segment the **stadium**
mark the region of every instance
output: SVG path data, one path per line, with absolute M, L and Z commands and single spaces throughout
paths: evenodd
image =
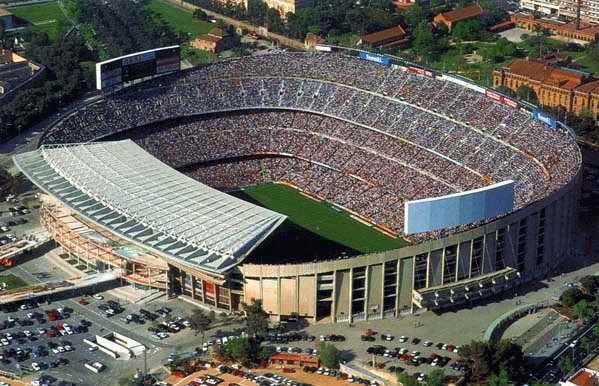
M 139 82 L 110 93 L 67 116 L 45 133 L 37 150 L 15 156 L 16 166 L 45 193 L 42 199 L 41 221 L 65 253 L 75 255 L 97 270 L 117 272 L 124 281 L 137 287 L 163 290 L 201 305 L 233 312 L 252 299 L 262 299 L 265 310 L 278 321 L 298 316 L 312 322 L 334 322 L 389 318 L 420 309 L 439 310 L 476 303 L 548 274 L 570 252 L 576 225 L 581 156 L 572 133 L 506 97 L 453 76 L 395 62 L 382 55 L 335 51 L 325 52 L 279 53 L 226 60 Z

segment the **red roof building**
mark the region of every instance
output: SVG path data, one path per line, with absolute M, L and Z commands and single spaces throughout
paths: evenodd
M 311 356 L 298 354 L 280 353 L 276 353 L 278 354 L 271 355 L 269 361 L 271 365 L 286 365 L 303 366 L 320 367 L 320 361 L 318 357 Z
M 394 45 L 407 41 L 407 34 L 405 30 L 399 25 L 393 27 L 365 35 L 360 38 L 359 44 L 364 45 L 369 45 L 373 47 L 377 47 Z
M 469 20 L 469 19 L 481 17 L 485 13 L 481 6 L 477 4 L 475 4 L 459 9 L 441 13 L 434 17 L 433 21 L 433 25 L 436 27 L 441 24 L 445 25 L 450 31 L 455 24 L 459 22 Z

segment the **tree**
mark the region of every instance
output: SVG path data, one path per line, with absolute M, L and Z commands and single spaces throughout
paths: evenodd
M 536 94 L 534 90 L 528 86 L 524 85 L 520 85 L 516 91 L 516 95 L 521 99 L 529 102 L 535 104 L 537 104 L 538 99 Z
M 481 33 L 484 29 L 483 25 L 479 19 L 471 19 L 466 21 L 460 22 L 454 27 L 452 29 L 452 36 L 459 40 L 476 40 L 480 39 Z
M 208 18 L 208 14 L 199 8 L 197 8 L 193 11 L 192 18 L 193 20 L 204 21 L 206 21 Z
M 471 377 L 472 381 L 476 382 L 484 378 L 489 374 L 491 370 L 492 354 L 488 343 L 480 341 L 472 341 L 470 344 L 466 345 L 460 349 L 459 353 L 461 357 L 467 360 L 471 373 Z
M 406 24 L 410 30 L 415 30 L 417 26 L 423 23 L 427 23 L 427 16 L 428 10 L 423 7 L 420 3 L 416 2 L 407 9 L 404 14 L 404 20 Z
M 583 336 L 580 340 L 580 346 L 584 353 L 588 354 L 592 352 L 596 346 L 596 344 L 587 336 Z
M 515 94 L 511 89 L 506 86 L 502 85 L 496 87 L 496 90 L 506 95 L 514 97 L 515 95 Z
M 247 366 L 256 358 L 257 350 L 257 345 L 253 344 L 251 338 L 243 337 L 228 340 L 224 347 L 225 350 L 228 356 L 245 366 Z
M 430 372 L 429 373 L 427 377 L 426 384 L 428 386 L 441 386 L 444 384 L 445 378 L 445 373 L 443 370 L 439 369 L 435 369 Z
M 584 291 L 588 294 L 595 294 L 597 290 L 599 287 L 599 277 L 591 275 L 587 275 L 587 276 L 582 277 L 579 281 Z
M 263 335 L 267 331 L 269 324 L 269 315 L 263 309 L 261 300 L 252 299 L 252 301 L 249 305 L 245 304 L 242 305 L 243 309 L 246 314 L 246 325 L 249 331 L 259 335 Z
M 574 364 L 570 356 L 566 355 L 567 356 L 563 356 L 559 363 L 559 367 L 563 374 L 567 374 L 574 369 Z
M 397 379 L 399 383 L 403 386 L 419 386 L 419 384 L 415 379 L 404 372 L 398 372 L 397 375 Z
M 510 381 L 509 376 L 506 369 L 501 369 L 498 375 L 494 373 L 489 377 L 489 383 L 488 381 L 489 386 L 506 386 L 510 385 Z
M 498 374 L 495 378 L 497 382 L 504 382 L 506 377 L 516 383 L 523 379 L 524 373 L 523 365 L 525 361 L 521 346 L 505 339 L 499 342 L 493 342 L 473 341 L 469 344 L 464 346 L 460 351 L 460 356 L 465 359 L 470 370 L 470 380 L 475 383 L 480 381 L 488 377 L 493 373 Z
M 338 351 L 334 345 L 330 343 L 322 342 L 319 347 L 319 357 L 320 361 L 324 367 L 331 368 L 337 368 L 339 364 Z
M 196 336 L 199 332 L 202 336 L 202 346 L 204 342 L 205 333 L 209 328 L 212 322 L 204 310 L 197 308 L 193 310 L 193 311 L 189 319 L 191 329 L 195 332 Z
M 431 56 L 434 51 L 435 43 L 433 36 L 431 24 L 425 22 L 421 22 L 416 28 L 414 34 L 414 38 L 412 46 L 413 51 L 418 55 L 427 58 Z
M 594 311 L 592 307 L 586 299 L 583 299 L 574 305 L 574 310 L 573 308 L 574 313 L 578 319 L 586 320 L 592 317 L 594 313 Z
M 561 303 L 565 306 L 568 307 L 572 307 L 576 304 L 581 300 L 583 299 L 583 294 L 581 290 L 577 288 L 567 288 L 562 294 L 560 298 Z

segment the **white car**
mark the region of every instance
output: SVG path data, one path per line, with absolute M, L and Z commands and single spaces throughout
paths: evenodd
M 102 300 L 105 298 L 101 295 L 99 294 L 96 294 L 92 295 L 93 298 L 97 300 Z
M 52 352 L 55 354 L 58 354 L 59 352 L 57 348 L 52 348 Z
M 62 346 L 58 346 L 56 349 L 59 351 L 57 352 L 64 353 L 66 351 L 64 347 Z
M 433 345 L 433 342 L 427 340 L 428 341 L 426 341 L 422 344 L 426 347 L 429 347 Z
M 68 352 L 72 351 L 73 350 L 72 346 L 67 344 L 67 345 L 64 346 L 64 350 Z
M 98 346 L 90 346 L 88 349 L 88 351 L 93 352 L 93 351 L 97 351 L 98 350 Z
M 417 378 L 417 381 L 422 382 L 425 380 L 425 375 L 424 373 L 420 373 Z
M 29 319 L 33 319 L 35 315 L 32 313 L 27 313 L 27 318 Z
M 31 365 L 31 368 L 35 371 L 39 371 L 41 370 L 41 366 L 37 363 L 33 362 Z
M 32 336 L 32 333 L 28 330 L 24 330 L 23 333 L 25 336 L 26 337 L 28 338 Z
M 13 337 L 11 333 L 6 333 L 5 336 L 6 339 L 10 341 L 13 340 Z
M 43 328 L 38 328 L 37 333 L 40 335 L 42 335 L 46 333 L 46 330 Z
M 165 332 L 158 332 L 157 335 L 162 338 L 160 339 L 165 339 L 169 337 L 169 334 Z
M 163 337 L 157 334 L 152 334 L 151 337 L 155 339 L 160 340 L 164 339 Z
M 0 343 L 2 346 L 6 346 L 10 344 L 8 340 L 4 338 L 2 338 L 1 340 L 0 338 Z
M 400 342 L 403 343 L 407 342 L 409 338 L 406 336 L 401 336 L 399 339 Z

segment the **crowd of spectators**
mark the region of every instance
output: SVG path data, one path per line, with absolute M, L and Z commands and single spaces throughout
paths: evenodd
M 400 232 L 403 226 L 403 201 L 436 196 L 478 188 L 509 179 L 516 180 L 515 208 L 521 207 L 558 189 L 570 180 L 579 167 L 580 157 L 573 138 L 564 131 L 548 128 L 525 113 L 498 103 L 484 95 L 450 82 L 416 75 L 401 70 L 336 54 L 310 53 L 285 53 L 240 58 L 207 65 L 128 87 L 74 113 L 52 128 L 43 139 L 43 143 L 87 142 L 115 135 L 131 137 L 158 158 L 175 167 L 198 164 L 193 176 L 211 185 L 226 189 L 268 181 L 285 181 Z M 244 159 L 220 164 L 214 161 L 259 155 L 262 159 Z

